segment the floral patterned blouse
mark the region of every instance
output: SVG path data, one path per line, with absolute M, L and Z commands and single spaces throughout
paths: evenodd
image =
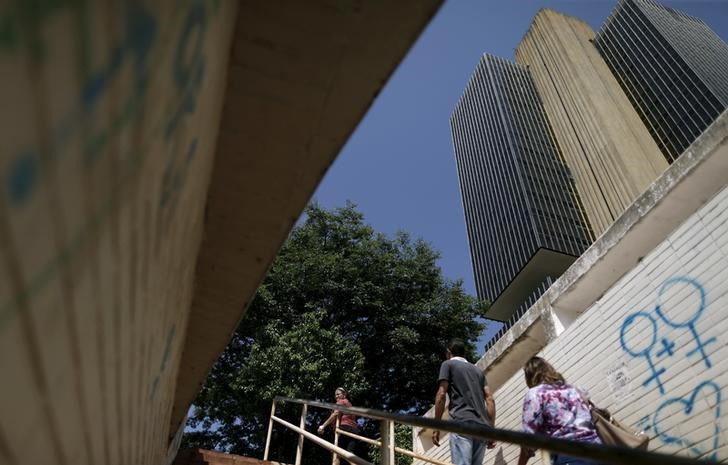
M 567 384 L 541 384 L 529 389 L 524 399 L 522 425 L 525 431 L 532 434 L 543 434 L 555 438 L 601 443 L 591 419 L 589 406 L 580 395 L 580 391 L 588 398 L 588 392 Z

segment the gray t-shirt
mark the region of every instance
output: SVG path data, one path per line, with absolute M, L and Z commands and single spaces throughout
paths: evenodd
M 474 365 L 460 358 L 452 358 L 443 362 L 441 366 L 438 381 L 447 380 L 449 384 L 448 394 L 450 399 L 449 406 L 449 414 L 451 419 L 456 421 L 471 422 L 488 426 L 492 426 L 492 422 L 486 410 L 484 398 L 484 389 L 486 385 L 485 377 L 481 370 Z

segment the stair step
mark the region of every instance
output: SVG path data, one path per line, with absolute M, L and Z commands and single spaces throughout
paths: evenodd
M 184 449 L 179 451 L 172 465 L 285 465 L 278 462 L 264 461 L 256 458 L 248 457 L 220 452 L 201 449 Z

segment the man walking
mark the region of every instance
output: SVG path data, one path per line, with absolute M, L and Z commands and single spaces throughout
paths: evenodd
M 441 364 L 438 380 L 438 388 L 435 400 L 435 419 L 441 419 L 445 409 L 446 395 L 449 395 L 449 415 L 451 420 L 471 425 L 485 427 L 493 427 L 495 419 L 495 402 L 481 370 L 464 358 L 465 352 L 465 343 L 460 339 L 454 339 L 449 342 L 447 353 L 447 360 Z M 472 438 L 454 433 L 450 433 L 450 440 L 451 460 L 456 465 L 482 465 L 486 443 Z M 435 446 L 439 446 L 440 431 L 436 430 L 432 434 L 432 441 Z

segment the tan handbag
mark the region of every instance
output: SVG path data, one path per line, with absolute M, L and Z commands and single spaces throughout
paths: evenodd
M 577 390 L 583 401 L 589 405 L 591 414 L 592 421 L 599 436 L 604 444 L 636 449 L 647 450 L 649 442 L 649 436 L 642 431 L 638 432 L 616 420 L 608 410 L 599 408 L 577 388 Z
M 650 437 L 642 431 L 636 431 L 620 422 L 613 417 L 608 410 L 602 409 L 597 407 L 591 402 L 589 402 L 591 409 L 591 417 L 598 434 L 604 444 L 620 446 L 629 448 L 647 450 Z

